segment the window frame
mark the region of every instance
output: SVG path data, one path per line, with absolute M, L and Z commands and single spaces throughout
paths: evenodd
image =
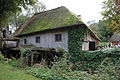
M 56 34 L 55 35 L 55 42 L 62 42 L 62 34 L 60 33 Z
M 27 39 L 25 37 L 24 42 L 24 44 L 27 44 Z
M 36 36 L 35 39 L 35 43 L 40 43 L 41 42 L 40 38 L 41 40 L 40 36 Z

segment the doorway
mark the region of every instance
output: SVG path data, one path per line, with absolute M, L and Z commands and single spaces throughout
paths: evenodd
M 89 49 L 90 51 L 94 51 L 95 49 L 95 41 L 90 41 L 89 44 Z

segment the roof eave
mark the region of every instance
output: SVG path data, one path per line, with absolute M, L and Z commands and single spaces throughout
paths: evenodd
M 19 34 L 14 37 L 19 37 L 31 34 L 42 32 L 52 30 L 65 28 L 71 28 L 71 26 L 74 26 L 83 25 L 85 24 L 76 24 L 72 25 L 66 26 L 54 28 L 52 29 L 48 29 L 40 31 L 33 32 L 25 34 Z

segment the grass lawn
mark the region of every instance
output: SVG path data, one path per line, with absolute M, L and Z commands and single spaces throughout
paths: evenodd
M 10 65 L 2 63 L 0 63 L 0 80 L 42 80 L 40 79 L 39 79 L 30 75 L 24 73 L 26 72 L 23 71 L 13 67 Z

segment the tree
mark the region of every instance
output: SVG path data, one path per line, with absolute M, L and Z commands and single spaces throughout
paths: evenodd
M 3 22 L 6 24 L 2 25 L 3 27 L 2 26 L 0 30 L 1 32 L 3 28 L 4 29 L 7 30 L 5 29 L 12 31 L 13 32 L 21 26 L 19 25 L 22 25 L 26 20 L 30 18 L 33 14 L 38 13 L 45 10 L 46 8 L 46 6 L 42 3 L 36 0 L 36 2 L 32 5 L 26 5 L 26 7 L 25 8 L 19 7 L 22 9 L 14 13 L 12 13 L 12 16 L 8 17 L 10 18 L 6 20 L 8 21 Z
M 27 19 L 28 19 L 30 18 L 25 15 L 21 14 L 17 14 L 15 15 L 14 15 L 8 23 L 8 25 L 10 25 L 9 29 L 14 32 L 15 30 L 19 28 L 19 26 L 23 24 Z
M 106 22 L 104 21 L 99 21 L 98 28 L 99 26 L 99 33 L 101 36 L 100 37 L 103 42 L 108 42 L 113 34 L 112 30 L 108 27 Z
M 25 9 L 26 15 L 26 16 L 30 17 L 35 14 L 43 11 L 47 8 L 46 7 L 42 2 L 37 1 L 33 6 L 29 6 L 28 9 Z
M 109 41 L 110 37 L 114 34 L 113 33 L 109 28 L 106 23 L 107 22 L 105 22 L 101 20 L 102 21 L 100 21 L 97 23 L 93 23 L 89 26 L 90 30 L 91 28 L 93 32 L 104 42 L 105 42 Z
M 35 0 L 0 0 L 0 28 L 6 24 L 6 21 L 7 23 L 11 16 L 12 16 L 23 8 L 27 8 L 28 5 L 33 5 L 35 2 Z
M 120 32 L 120 0 L 105 0 L 107 1 L 103 2 L 104 6 L 103 7 L 104 11 L 102 13 L 103 17 L 104 15 L 104 20 L 105 20 L 108 26 L 111 30 L 116 32 Z
M 21 23 L 22 24 L 28 19 L 36 13 L 38 13 L 45 10 L 46 8 L 46 7 L 42 2 L 36 1 L 36 3 L 34 5 L 30 6 L 29 5 L 27 9 L 22 9 L 22 11 L 18 12 L 15 14 L 14 15 L 9 22 L 9 25 L 11 26 L 11 30 L 13 27 L 13 30 L 15 30 L 20 27 Z

